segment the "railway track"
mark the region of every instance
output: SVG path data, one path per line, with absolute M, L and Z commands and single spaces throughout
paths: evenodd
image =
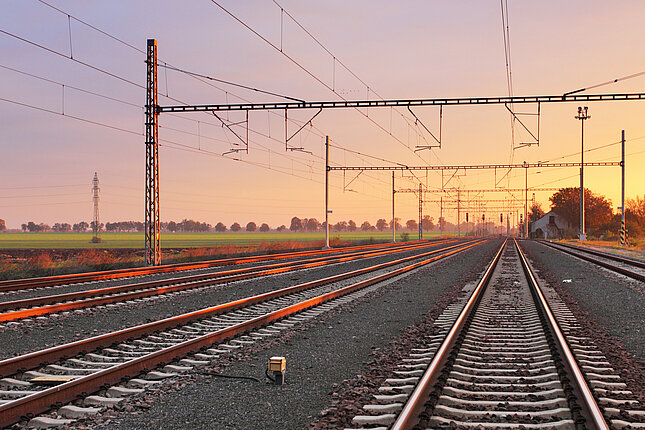
M 645 262 L 608 253 L 570 244 L 556 243 L 548 241 L 538 241 L 541 243 L 565 253 L 600 266 L 610 270 L 640 281 L 645 282 Z
M 99 288 L 81 291 L 66 292 L 61 294 L 49 294 L 14 300 L 0 302 L 0 323 L 55 313 L 140 299 L 199 288 L 215 286 L 231 282 L 314 268 L 334 264 L 412 251 L 419 251 L 444 244 L 447 242 L 421 242 L 346 252 L 339 254 L 326 255 L 292 261 L 267 264 L 250 267 L 219 271 L 214 273 L 191 275 L 168 279 L 140 282 L 123 285 Z
M 51 409 L 53 405 L 61 405 L 143 373 L 147 374 L 146 379 L 131 380 L 129 385 L 144 386 L 154 384 L 154 379 L 160 379 L 210 362 L 230 350 L 274 334 L 298 321 L 313 317 L 325 306 L 329 306 L 354 294 L 361 294 L 386 280 L 402 275 L 432 262 L 477 246 L 483 241 L 474 241 L 403 258 L 367 269 L 361 269 L 231 302 L 170 318 L 141 325 L 0 361 L 0 427 L 4 427 Z M 132 393 L 131 388 L 113 387 L 106 392 L 107 397 L 86 397 L 84 405 L 95 403 L 102 404 L 118 402 L 118 396 Z M 347 285 L 338 283 L 380 269 L 380 274 Z M 157 366 L 179 360 L 178 365 L 166 365 L 163 372 L 153 371 Z M 258 330 L 246 336 L 238 337 L 251 330 Z M 84 413 L 77 408 L 68 413 Z
M 0 293 L 41 288 L 50 288 L 58 286 L 74 284 L 144 276 L 200 270 L 223 266 L 238 265 L 266 261 L 272 261 L 311 256 L 343 253 L 344 252 L 396 247 L 401 245 L 397 243 L 391 244 L 377 244 L 353 246 L 320 250 L 295 251 L 291 252 L 220 259 L 198 262 L 172 264 L 150 267 L 140 267 L 94 272 L 58 275 L 54 276 L 0 281 Z M 413 241 L 406 244 L 427 243 L 430 241 Z
M 365 413 L 353 418 L 355 428 L 403 429 L 418 428 L 502 429 L 511 428 L 557 428 L 566 429 L 645 428 L 645 409 L 627 388 L 591 339 L 581 336 L 574 316 L 550 287 L 539 287 L 517 243 L 505 243 L 502 247 L 477 286 L 465 290 L 461 300 L 449 306 L 435 322 L 436 333 L 427 343 L 412 350 L 374 395 L 374 403 L 363 406 Z

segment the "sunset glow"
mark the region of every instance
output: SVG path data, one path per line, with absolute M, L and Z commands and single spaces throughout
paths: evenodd
M 290 0 L 279 2 L 285 12 L 271 1 L 213 2 L 90 2 L 52 1 L 59 11 L 37 1 L 5 1 L 0 19 L 1 140 L 0 175 L 0 216 L 12 230 L 29 221 L 46 223 L 92 221 L 91 180 L 96 171 L 101 182 L 101 221 L 144 220 L 144 166 L 145 40 L 157 39 L 160 64 L 306 101 L 509 96 L 500 4 L 493 2 L 301 2 Z M 307 125 L 318 110 L 288 111 L 288 136 L 298 132 L 287 145 L 301 150 L 285 150 L 285 112 L 281 110 L 249 112 L 249 152 L 228 152 L 241 147 L 245 134 L 245 112 L 218 113 L 239 137 L 208 112 L 160 115 L 160 196 L 162 221 L 193 219 L 210 223 L 268 223 L 272 229 L 297 216 L 324 220 L 324 139 L 328 134 L 332 143 L 330 157 L 332 166 L 459 165 L 580 161 L 581 129 L 576 103 L 545 103 L 540 106 L 539 145 L 511 148 L 533 138 L 516 120 L 512 137 L 510 112 L 502 105 L 443 107 L 440 149 L 415 151 L 417 145 L 436 144 L 424 125 L 438 138 L 440 107 L 414 107 L 419 123 L 406 108 L 325 109 Z M 642 26 L 645 3 L 634 1 L 549 2 L 509 4 L 508 24 L 513 95 L 558 95 L 640 73 L 645 69 L 640 53 L 645 42 Z M 618 101 L 586 103 L 592 118 L 585 123 L 585 161 L 620 161 L 620 133 L 625 129 L 627 154 L 626 198 L 645 195 L 645 101 Z M 391 172 L 331 172 L 330 223 L 352 219 L 358 223 L 391 217 Z M 286 99 L 159 67 L 160 105 L 282 102 Z M 524 170 L 518 169 L 433 172 L 396 172 L 397 189 L 418 188 L 419 180 L 430 190 L 448 189 L 524 188 Z M 620 206 L 620 167 L 590 167 L 585 170 L 585 186 Z M 528 187 L 576 187 L 579 183 L 578 168 L 530 169 Z M 499 215 L 523 204 L 523 192 L 513 192 L 514 204 L 509 193 L 463 193 L 463 200 L 493 200 L 483 212 L 499 220 Z M 643 92 L 645 76 L 639 75 L 579 93 L 588 94 Z M 404 221 L 418 218 L 418 198 L 412 193 L 399 193 L 395 215 Z M 440 192 L 428 197 L 423 211 L 437 220 L 440 215 Z M 455 193 L 443 193 L 445 218 L 456 223 Z M 537 115 L 519 116 L 530 132 L 537 134 Z M 550 191 L 535 192 L 535 199 L 548 211 Z M 537 104 L 514 105 L 515 112 L 536 114 Z

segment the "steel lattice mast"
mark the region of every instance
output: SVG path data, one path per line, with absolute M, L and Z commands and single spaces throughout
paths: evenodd
M 94 208 L 92 229 L 94 234 L 95 239 L 97 237 L 100 229 L 99 203 L 99 192 L 100 190 L 99 185 L 99 181 L 98 176 L 96 171 L 92 182 L 93 184 L 92 190 L 93 194 L 93 200 Z
M 159 265 L 161 261 L 160 238 L 159 191 L 158 152 L 158 117 L 157 68 L 157 40 L 148 38 L 147 45 L 147 86 L 145 110 L 146 114 L 146 163 L 145 218 L 145 261 L 147 265 Z
M 204 112 L 245 111 L 247 115 L 246 125 L 248 134 L 248 112 L 252 110 L 284 110 L 286 119 L 286 111 L 294 109 L 316 109 L 320 110 L 311 119 L 315 118 L 323 109 L 346 108 L 407 107 L 419 122 L 411 107 L 440 106 L 477 105 L 496 105 L 529 104 L 536 104 L 539 116 L 541 103 L 585 102 L 602 101 L 632 101 L 645 100 L 645 93 L 581 94 L 576 94 L 582 90 L 557 95 L 490 97 L 436 98 L 412 99 L 323 101 L 308 102 L 304 101 L 269 103 L 214 104 L 165 106 L 159 106 L 157 96 L 157 44 L 155 39 L 148 39 L 147 48 L 147 89 L 146 112 L 146 183 L 145 236 L 146 265 L 157 265 L 161 263 L 160 240 L 158 158 L 158 117 L 159 113 L 180 112 Z M 327 159 L 326 166 L 326 174 L 334 170 L 384 170 L 388 171 L 403 170 L 453 170 L 458 166 L 412 166 L 330 167 Z M 470 166 L 465 168 L 475 169 L 531 167 L 565 167 L 582 166 L 582 163 L 531 163 L 527 165 L 490 165 Z M 584 166 L 621 166 L 620 161 L 607 163 L 584 163 Z M 295 135 L 285 137 L 285 145 Z M 287 150 L 302 149 L 285 146 Z M 245 142 L 248 148 L 248 135 Z M 328 181 L 325 188 L 328 194 Z M 393 227 L 393 242 L 395 237 Z

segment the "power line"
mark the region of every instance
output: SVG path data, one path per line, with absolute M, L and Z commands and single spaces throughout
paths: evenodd
M 0 190 L 8 190 L 29 189 L 38 189 L 59 188 L 83 187 L 85 187 L 88 185 L 86 184 L 76 184 L 72 185 L 57 185 L 35 186 L 30 186 L 8 187 L 0 187 Z
M 85 66 L 140 88 L 145 89 L 145 86 L 136 83 L 128 79 L 101 68 L 79 60 L 72 57 L 71 54 L 69 56 L 61 52 L 37 43 L 0 29 L 0 32 L 46 51 L 60 56 L 64 58 Z M 137 51 L 144 52 L 137 48 L 106 32 L 75 17 L 73 18 L 101 33 L 121 42 L 126 45 L 137 50 Z M 167 95 L 165 97 L 180 103 L 185 104 L 187 103 Z M 61 13 L 65 13 L 59 9 L 55 8 L 47 3 L 43 2 L 45 4 L 57 10 Z M 38 107 L 31 105 L 23 104 L 24 106 L 38 109 Z M 42 108 L 41 110 L 53 113 L 57 112 Z M 69 115 L 65 115 L 76 119 L 83 120 L 83 119 Z M 42 78 L 34 75 L 32 76 L 40 79 L 47 80 L 47 78 Z M 54 83 L 62 85 L 64 84 L 54 81 L 52 82 Z M 96 121 L 97 125 L 106 125 Z M 298 159 L 286 157 L 292 160 L 296 160 Z M 1 99 L 5 101 L 12 101 L 5 99 Z M 66 14 L 70 17 L 72 15 Z M 20 102 L 16 102 L 15 103 L 20 104 Z M 97 93 L 93 95 L 99 95 Z
M 59 85 L 65 88 L 69 88 L 77 91 L 113 101 L 141 109 L 143 107 L 137 104 L 96 92 L 78 87 L 67 84 L 38 75 L 14 68 L 0 64 L 0 68 L 12 71 L 16 73 L 31 77 L 37 79 L 54 84 Z
M 635 73 L 618 78 L 608 81 L 594 85 L 583 88 L 576 90 L 564 93 L 563 95 L 565 96 L 577 93 L 596 88 L 603 86 L 609 85 L 621 81 L 626 80 L 645 75 L 645 71 L 642 71 Z
M 92 25 L 74 16 L 67 13 L 43 0 L 37 0 L 41 3 L 78 22 L 83 24 L 92 29 L 120 43 L 136 51 L 145 55 L 146 53 L 145 51 L 111 34 L 104 31 L 99 28 Z
M 103 127 L 139 136 L 143 136 L 142 132 L 133 131 L 109 124 L 59 112 L 53 110 L 0 97 L 0 101 L 6 102 L 48 113 Z M 205 154 L 231 160 L 238 161 L 284 174 L 290 174 L 289 172 L 282 171 L 263 164 L 226 156 L 208 151 L 200 150 L 199 149 L 165 139 L 159 139 L 170 145 L 175 145 L 183 147 L 184 150 L 190 147 L 191 152 Z M 313 180 L 313 179 L 298 175 L 291 174 L 293 176 L 308 180 Z M 183 148 L 174 148 L 178 150 Z M 169 147 L 167 144 L 163 146 Z M 319 180 L 318 182 L 322 184 Z
M 75 196 L 86 195 L 86 193 L 62 193 L 58 194 L 42 194 L 30 195 L 8 196 L 0 196 L 0 199 L 6 199 L 27 198 L 31 198 L 50 197 L 71 196 Z
M 74 119 L 83 122 L 119 131 L 140 136 L 144 133 L 126 129 L 116 126 L 72 115 L 66 114 L 49 109 L 8 99 L 0 97 L 0 101 L 2 101 L 25 107 L 44 112 L 60 116 L 62 117 Z
M 275 96 L 299 102 L 304 102 L 304 100 L 264 90 L 259 89 L 245 85 L 232 82 L 193 72 L 181 69 L 171 65 L 164 63 L 163 65 L 158 63 L 158 66 L 164 68 L 182 73 L 193 76 L 199 77 L 205 79 L 210 80 L 245 89 L 257 92 Z
M 142 85 L 123 77 L 96 66 L 90 64 L 71 57 L 66 54 L 61 52 L 29 40 L 4 30 L 0 29 L 0 33 L 7 35 L 16 39 L 54 54 L 92 69 L 99 72 L 137 87 L 145 90 L 145 86 Z
M 337 63 L 343 67 L 347 71 L 364 86 L 372 91 L 378 98 L 383 99 L 383 97 L 370 86 L 333 53 L 317 38 L 307 29 L 291 14 L 275 0 L 272 1 L 281 9 L 281 13 L 285 13 L 290 19 L 314 41 L 326 52 L 331 56 L 334 62 L 334 74 L 335 72 L 335 64 Z M 410 125 L 411 119 L 398 111 L 396 112 Z M 332 86 L 332 92 L 337 93 L 334 88 Z
M 246 23 L 220 4 L 215 0 L 211 0 L 211 2 L 258 37 L 279 52 L 316 81 L 345 101 L 347 100 L 321 79 L 316 76 L 316 75 L 278 47 L 255 30 Z M 356 108 L 354 109 L 383 131 L 409 150 L 415 155 L 423 161 L 425 161 L 418 154 L 413 151 L 398 138 L 388 131 L 382 126 L 360 110 L 361 109 Z M 369 86 L 368 88 L 368 95 L 369 93 Z
M 51 8 L 68 17 L 68 19 L 73 19 L 102 34 L 138 52 L 145 54 L 144 51 L 129 43 L 79 18 L 49 4 L 42 0 L 38 0 L 43 4 Z M 201 81 L 201 78 L 208 79 L 239 86 L 249 89 L 256 90 L 262 92 L 262 90 L 260 90 L 211 77 L 190 72 L 183 70 L 164 62 L 163 67 L 168 67 L 178 71 L 186 73 Z M 308 165 L 293 157 L 289 157 L 280 153 L 276 153 L 280 156 L 289 160 L 297 162 L 301 164 Z M 339 63 L 362 83 L 369 87 L 352 71 L 343 63 L 339 61 Z M 281 142 L 276 139 L 251 129 L 251 131 L 261 136 L 266 137 L 277 142 Z M 306 31 L 302 25 L 292 16 L 287 12 L 290 18 Z M 264 148 L 269 154 L 271 151 L 267 147 L 257 142 L 253 143 Z M 202 81 L 215 88 L 228 94 L 228 92 L 207 82 Z M 167 98 L 174 100 L 180 103 L 185 103 L 175 98 L 170 97 L 166 94 Z M 62 85 L 64 84 L 54 81 L 48 80 L 48 81 Z M 71 26 L 70 28 L 70 50 L 71 48 Z M 88 93 L 100 96 L 104 96 L 88 91 Z M 242 100 L 246 100 L 243 97 L 235 96 Z M 68 57 L 60 52 L 59 55 L 63 55 L 66 59 Z M 210 124 L 215 126 L 215 124 L 203 121 L 202 122 Z M 307 31 L 307 32 L 313 39 L 313 35 Z M 372 92 L 380 97 L 373 89 Z M 268 93 L 279 96 L 283 96 L 273 93 Z M 199 123 L 201 121 L 193 120 L 192 121 Z M 69 58 L 73 59 L 71 52 Z M 320 44 L 318 40 L 314 38 L 316 42 Z M 34 75 L 32 77 L 42 78 Z M 175 131 L 182 132 L 176 128 Z M 183 132 L 189 134 L 195 134 L 188 132 Z M 216 139 L 205 136 L 205 138 Z M 318 156 L 316 158 L 322 159 L 322 157 Z M 399 113 L 403 117 L 407 119 L 405 116 Z M 49 49 L 45 47 L 41 47 L 44 49 Z M 298 99 L 289 98 L 298 101 Z M 325 48 L 330 54 L 332 53 Z M 41 79 L 47 80 L 45 77 Z M 292 120 L 292 122 L 298 122 L 296 121 Z M 285 96 L 283 97 L 290 98 Z

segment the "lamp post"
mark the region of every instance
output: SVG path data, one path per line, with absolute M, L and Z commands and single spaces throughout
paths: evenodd
M 574 118 L 581 120 L 581 155 L 580 178 L 580 230 L 579 241 L 586 241 L 585 226 L 584 199 L 584 121 L 592 117 L 588 114 L 588 108 L 586 105 L 583 112 L 583 107 L 578 107 L 578 115 Z

